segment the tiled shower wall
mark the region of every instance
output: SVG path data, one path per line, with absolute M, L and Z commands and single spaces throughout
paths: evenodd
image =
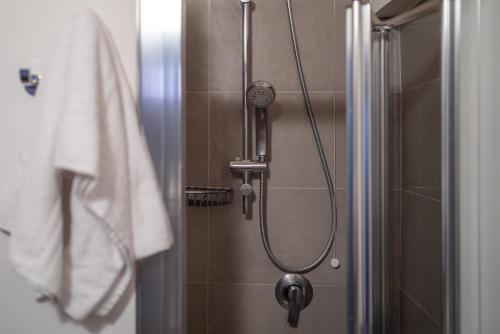
M 440 14 L 436 13 L 405 26 L 400 30 L 401 48 L 401 107 L 402 111 L 401 126 L 401 172 L 402 180 L 399 202 L 401 206 L 400 269 L 398 281 L 400 294 L 399 309 L 401 334 L 440 333 L 441 329 L 441 201 L 440 193 L 441 175 L 441 99 L 440 85 L 441 29 Z
M 233 334 L 280 333 L 342 334 L 346 332 L 346 252 L 345 233 L 346 229 L 345 108 L 344 9 L 349 0 L 294 0 L 298 34 L 307 81 L 330 167 L 336 170 L 339 227 L 335 251 L 342 264 L 338 271 L 329 266 L 329 259 L 307 277 L 313 282 L 315 297 L 310 306 L 302 312 L 299 329 L 289 329 L 286 320 L 286 311 L 279 306 L 274 297 L 274 285 L 282 273 L 273 267 L 265 253 L 260 239 L 256 201 L 253 205 L 253 219 L 247 220 L 241 216 L 241 199 L 237 193 L 241 180 L 229 173 L 228 162 L 241 154 L 241 6 L 239 0 L 186 0 L 187 110 L 187 159 L 188 185 L 232 186 L 236 193 L 232 206 L 206 209 L 188 208 L 188 329 L 190 334 Z M 278 257 L 292 265 L 306 265 L 319 255 L 328 237 L 330 218 L 327 190 L 303 102 L 294 61 L 284 0 L 254 0 L 252 19 L 252 80 L 269 80 L 277 90 L 276 103 L 269 108 L 271 162 L 268 183 L 268 218 L 271 242 Z M 258 181 L 252 184 L 258 191 Z

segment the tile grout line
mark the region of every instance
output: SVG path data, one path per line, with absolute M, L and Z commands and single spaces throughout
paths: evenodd
M 211 282 L 207 285 L 223 285 L 244 286 L 251 286 L 255 287 L 266 286 L 272 286 L 272 287 L 276 286 L 276 283 L 266 283 L 246 282 Z M 312 283 L 310 284 L 314 287 L 325 287 L 342 288 L 346 288 L 347 286 L 346 284 L 334 283 L 322 283 L 318 284 Z M 204 283 L 200 282 L 193 282 L 194 284 L 198 284 L 202 285 Z
M 414 298 L 411 294 L 402 287 L 400 289 L 407 298 L 421 311 L 433 322 L 440 328 L 441 328 L 441 324 Z
M 423 198 L 431 201 L 441 203 L 441 200 L 439 199 L 434 198 L 430 196 L 424 195 L 420 193 L 407 189 L 403 189 L 402 191 L 413 195 L 417 197 Z
M 188 94 L 205 93 L 220 94 L 241 94 L 241 91 L 235 90 L 186 90 L 187 95 Z M 310 94 L 328 94 L 341 93 L 345 93 L 345 91 L 343 90 L 308 90 Z M 302 94 L 302 90 L 276 90 L 276 93 L 293 94 Z
M 441 78 L 434 78 L 432 79 L 431 79 L 422 83 L 417 84 L 403 89 L 401 91 L 402 94 L 410 92 L 416 90 L 420 88 L 423 88 L 439 82 L 440 80 L 441 82 Z

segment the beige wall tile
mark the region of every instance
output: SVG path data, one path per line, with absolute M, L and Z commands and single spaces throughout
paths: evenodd
M 210 119 L 210 184 L 214 186 L 229 186 L 234 182 L 241 180 L 240 176 L 231 175 L 229 168 L 229 162 L 242 155 L 242 120 L 241 93 L 212 93 L 210 99 L 210 106 L 211 110 Z
M 335 0 L 335 28 L 334 41 L 335 45 L 334 54 L 334 91 L 345 91 L 345 76 L 346 54 L 345 17 L 346 17 L 345 10 L 347 6 L 351 3 L 351 0 Z
M 399 334 L 401 333 L 400 312 L 400 288 L 391 288 L 390 291 L 390 302 L 391 312 L 389 321 L 390 331 L 391 334 Z
M 186 8 L 185 12 L 186 14 L 186 30 L 185 34 L 186 38 L 186 87 L 187 91 L 207 91 L 209 86 L 209 26 L 209 0 L 185 0 Z
M 347 322 L 345 304 L 346 295 L 345 288 L 330 286 L 314 286 L 314 297 L 309 307 L 300 313 L 299 327 L 295 329 L 288 326 L 287 320 L 287 311 L 279 305 L 274 296 L 274 285 L 218 284 L 210 284 L 209 321 L 209 334 L 231 333 L 246 334 L 290 334 L 294 333 L 309 334 L 328 334 L 332 333 L 343 334 L 348 333 L 346 328 Z
M 208 181 L 208 154 L 209 140 L 208 136 L 209 100 L 209 93 L 187 93 L 186 97 L 186 182 L 190 185 L 207 185 Z
M 390 241 L 389 250 L 390 281 L 389 283 L 391 287 L 400 287 L 401 263 L 401 221 L 402 199 L 402 190 L 390 190 L 389 207 L 390 207 L 389 228 L 389 243 Z
M 303 100 L 301 93 L 278 93 L 276 101 L 269 111 L 270 129 L 270 170 L 269 187 L 315 187 L 326 188 L 326 182 Z M 322 142 L 330 170 L 333 175 L 334 139 L 334 93 L 311 93 L 310 96 Z
M 406 188 L 417 187 L 439 187 L 441 183 L 441 102 L 440 81 L 434 81 L 430 83 L 407 91 L 403 93 L 402 132 L 402 152 L 403 186 Z
M 252 17 L 253 37 L 252 60 L 254 80 L 269 80 L 277 90 L 283 91 L 300 90 L 290 34 L 287 12 L 286 2 L 282 0 L 268 0 L 264 1 L 255 1 L 255 10 Z M 334 44 L 333 35 L 335 18 L 334 11 L 334 0 L 315 0 L 313 4 L 306 1 L 293 1 L 294 16 L 296 25 L 298 41 L 306 80 L 309 89 L 313 91 L 320 90 L 333 90 L 333 70 Z
M 208 251 L 208 209 L 206 208 L 188 207 L 186 211 L 187 215 L 187 278 L 189 282 L 207 282 L 208 276 Z
M 423 310 L 408 297 L 405 293 L 401 293 L 401 334 L 437 334 L 442 333 L 440 326 L 436 323 L 428 316 L 424 310 Z
M 297 266 L 311 263 L 321 253 L 328 237 L 330 229 L 330 216 L 327 190 L 269 190 L 268 195 L 267 206 L 269 234 L 272 247 L 277 257 L 287 264 Z M 254 216 L 253 220 L 246 221 L 241 214 L 241 198 L 237 196 L 232 207 L 228 209 L 218 208 L 210 211 L 210 282 L 272 283 L 282 274 L 275 268 L 267 257 L 261 241 L 256 203 L 253 208 Z M 322 265 L 313 272 L 307 275 L 314 284 L 345 284 L 346 257 L 346 196 L 345 191 L 337 191 L 338 203 L 338 225 L 336 255 L 341 261 L 341 268 L 337 271 L 330 266 L 329 261 L 333 255 L 333 252 Z
M 429 199 L 404 191 L 403 196 L 403 213 L 402 224 L 401 287 L 409 294 L 435 319 L 440 322 L 442 309 L 441 301 L 441 202 Z
M 437 13 L 413 22 L 401 28 L 401 64 L 402 88 L 404 92 L 406 89 L 440 78 L 441 43 L 441 35 L 440 14 Z
M 347 138 L 346 107 L 345 92 L 336 92 L 335 95 L 335 167 L 336 186 L 339 188 L 347 188 Z
M 226 91 L 228 90 L 237 91 L 241 90 L 241 60 L 242 56 L 241 47 L 241 5 L 239 1 L 216 0 L 210 0 L 210 7 L 211 14 L 210 27 L 210 89 L 213 91 Z
M 193 283 L 187 285 L 187 334 L 207 334 L 207 292 L 208 286 L 205 284 L 191 284 Z
M 402 184 L 401 165 L 401 115 L 402 111 L 401 104 L 401 93 L 390 93 L 389 118 L 389 189 L 400 189 Z

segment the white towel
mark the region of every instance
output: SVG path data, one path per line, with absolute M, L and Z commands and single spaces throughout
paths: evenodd
M 120 298 L 134 275 L 134 261 L 169 248 L 172 243 L 170 224 L 144 139 L 141 133 L 132 94 L 110 34 L 96 14 L 86 8 L 71 19 L 54 54 L 52 66 L 41 85 L 39 96 L 42 100 L 30 146 L 27 150 L 22 182 L 10 220 L 1 224 L 10 234 L 9 254 L 14 269 L 28 279 L 39 293 L 55 299 L 66 313 L 74 319 L 82 319 L 91 314 L 106 315 Z M 70 187 L 70 203 L 64 203 L 63 184 Z M 69 204 L 70 220 L 66 219 L 64 214 L 65 204 Z

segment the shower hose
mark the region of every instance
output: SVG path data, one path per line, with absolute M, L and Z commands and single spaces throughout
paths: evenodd
M 314 260 L 311 264 L 301 267 L 295 267 L 289 266 L 281 262 L 274 254 L 271 248 L 269 239 L 266 219 L 265 174 L 263 171 L 260 175 L 260 187 L 259 210 L 259 215 L 261 236 L 265 250 L 270 259 L 276 267 L 285 272 L 290 273 L 304 274 L 313 270 L 319 266 L 325 259 L 328 255 L 334 243 L 337 224 L 335 188 L 334 180 L 331 175 L 328 164 L 321 141 L 315 117 L 313 111 L 305 81 L 297 39 L 292 4 L 292 0 L 286 0 L 291 37 L 293 46 L 298 74 L 305 104 L 310 124 L 326 181 L 328 189 L 331 215 L 331 226 L 328 240 L 320 256 Z

